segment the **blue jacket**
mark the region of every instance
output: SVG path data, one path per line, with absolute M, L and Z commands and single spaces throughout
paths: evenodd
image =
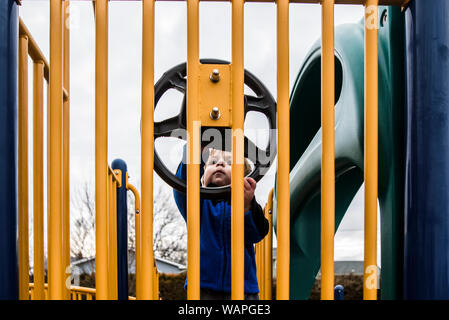
M 200 199 L 201 216 L 200 235 L 200 287 L 222 292 L 231 292 L 231 209 L 230 200 L 218 200 Z M 262 240 L 268 232 L 268 222 L 265 217 L 261 207 L 253 197 L 251 209 L 245 213 L 244 220 L 245 229 L 244 272 L 244 290 L 246 294 L 253 294 L 259 292 L 256 270 L 254 244 Z M 174 190 L 174 195 L 177 206 L 185 221 L 187 220 L 186 194 Z M 176 176 L 186 181 L 186 166 L 182 161 L 178 168 Z

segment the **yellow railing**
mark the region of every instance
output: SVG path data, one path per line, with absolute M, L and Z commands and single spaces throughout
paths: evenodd
M 70 300 L 96 300 L 96 290 L 93 288 L 74 286 L 70 286 L 69 296 Z M 29 283 L 29 300 L 44 300 L 48 298 L 48 286 L 46 283 L 44 286 L 44 294 L 43 298 L 36 297 L 35 287 L 35 283 Z M 128 299 L 131 300 L 136 300 L 136 297 L 129 296 Z
M 59 16 L 67 20 L 69 1 L 64 1 L 64 15 L 61 10 L 62 1 L 51 1 L 50 41 L 52 45 L 50 49 L 51 67 L 23 21 L 19 19 L 19 124 L 19 144 L 18 148 L 19 180 L 19 299 L 28 299 L 29 266 L 28 223 L 28 94 L 28 56 L 33 60 L 33 187 L 34 281 L 31 288 L 33 299 L 68 299 L 75 294 L 79 296 L 80 292 L 71 292 L 65 288 L 66 279 L 70 277 L 70 237 L 69 222 L 70 218 L 69 169 L 69 41 L 70 34 L 68 28 L 57 28 L 53 26 L 62 26 Z M 98 250 L 106 256 L 107 294 L 109 299 L 117 299 L 117 251 L 116 190 L 121 187 L 121 170 L 112 170 L 107 164 L 107 205 L 107 214 L 95 219 L 97 223 L 105 222 L 102 236 L 105 244 L 105 250 Z M 43 155 L 44 136 L 43 119 L 43 79 L 47 80 L 47 165 L 48 181 L 47 186 L 48 204 L 48 263 L 49 285 L 44 283 L 44 220 Z M 153 260 L 152 277 L 154 283 L 158 284 L 157 270 Z M 72 291 L 81 291 L 85 289 L 72 287 Z
M 289 299 L 290 230 L 289 153 L 289 3 L 320 3 L 322 8 L 322 230 L 321 260 L 322 264 L 321 299 L 333 299 L 335 207 L 334 112 L 334 5 L 339 4 L 352 4 L 365 5 L 365 242 L 365 276 L 372 275 L 372 266 L 376 266 L 377 202 L 378 73 L 378 30 L 371 22 L 377 23 L 377 5 L 404 5 L 407 0 L 278 0 L 277 5 L 277 82 L 278 129 L 277 198 L 277 299 Z M 62 23 L 67 10 L 62 11 L 62 5 L 68 6 L 69 1 L 50 0 L 50 67 L 24 25 L 20 25 L 19 58 L 19 209 L 20 250 L 19 254 L 20 298 L 27 298 L 28 246 L 27 117 L 27 55 L 33 57 L 35 74 L 34 90 L 35 124 L 35 182 L 35 258 L 36 286 L 33 290 L 35 296 L 43 297 L 43 253 L 42 152 L 43 135 L 42 124 L 42 78 L 50 79 L 48 118 L 48 191 L 49 228 L 48 237 L 49 299 L 68 299 L 68 291 L 64 287 L 64 276 L 69 257 L 68 207 L 68 130 L 69 126 L 68 83 L 68 46 L 69 33 Z M 110 213 L 115 210 L 108 200 L 114 197 L 112 190 L 118 182 L 116 175 L 109 168 L 107 161 L 108 147 L 108 0 L 96 0 L 95 5 L 96 42 L 95 111 L 95 146 L 96 295 L 98 299 L 110 299 L 116 297 L 116 278 L 107 269 L 117 258 L 107 241 L 114 241 L 115 219 Z M 139 252 L 138 299 L 156 299 L 157 279 L 154 275 L 153 230 L 153 168 L 154 46 L 154 0 L 142 0 L 143 29 L 142 38 L 142 123 L 141 158 L 142 203 L 139 215 Z M 200 299 L 200 237 L 199 150 L 200 116 L 198 86 L 200 68 L 199 57 L 199 0 L 187 0 L 188 35 L 187 66 L 187 97 L 188 163 L 187 167 L 188 299 Z M 243 134 L 235 134 L 232 141 L 233 154 L 232 177 L 232 299 L 243 299 L 243 252 L 244 236 L 243 217 Z M 231 67 L 232 129 L 237 133 L 243 131 L 243 30 L 244 0 L 233 0 L 232 5 L 232 63 Z M 364 280 L 364 299 L 376 299 L 376 287 L 369 287 Z M 267 0 L 249 0 L 246 2 L 274 2 Z
M 264 209 L 264 214 L 269 223 L 269 231 L 265 238 L 261 241 L 255 245 L 256 260 L 257 270 L 257 277 L 259 285 L 260 294 L 259 295 L 261 300 L 272 300 L 273 270 L 272 271 L 273 263 L 273 259 L 272 255 L 273 245 L 273 221 L 272 217 L 273 209 L 273 188 L 269 194 L 267 203 Z
M 136 187 L 129 183 L 128 178 L 128 174 L 126 174 L 126 189 L 132 192 L 135 198 L 135 238 L 136 240 L 135 251 L 136 285 L 136 297 L 140 298 L 142 294 L 142 283 L 141 279 L 142 267 L 142 250 L 141 215 L 141 202 L 139 193 Z M 159 277 L 156 265 L 154 261 L 153 268 L 153 293 L 152 291 L 153 299 L 155 300 L 159 299 Z
M 108 194 L 107 201 L 108 205 L 107 216 L 107 237 L 108 241 L 106 245 L 107 249 L 107 257 L 108 283 L 107 281 L 108 289 L 108 299 L 116 300 L 118 297 L 117 262 L 117 189 L 121 187 L 122 178 L 122 174 L 120 170 L 114 170 L 108 165 L 108 183 L 107 188 Z
M 19 198 L 18 202 L 19 214 L 19 299 L 27 299 L 29 266 L 28 259 L 28 197 L 29 193 L 28 174 L 28 56 L 33 60 L 33 169 L 34 176 L 33 183 L 33 210 L 34 214 L 33 233 L 35 294 L 39 298 L 44 297 L 44 243 L 43 226 L 44 208 L 43 197 L 44 193 L 43 176 L 43 154 L 44 136 L 43 119 L 44 107 L 43 86 L 44 78 L 48 83 L 50 75 L 50 69 L 49 64 L 29 31 L 20 18 L 19 23 L 19 93 L 18 126 L 19 130 L 18 159 Z M 65 271 L 64 264 L 69 267 L 69 254 L 67 250 L 69 243 L 69 221 L 68 206 L 64 207 L 64 216 L 61 216 L 62 209 L 52 213 L 48 202 L 49 218 L 57 219 L 66 232 L 62 232 L 62 228 L 53 229 L 52 224 L 48 224 L 51 231 L 48 236 L 49 247 L 49 261 L 60 261 L 60 272 L 56 273 L 62 282 Z M 58 110 L 51 110 L 47 106 L 47 113 L 49 117 L 56 112 L 60 115 L 64 114 L 64 127 L 68 128 L 68 103 L 69 97 L 68 92 L 60 83 L 61 101 L 58 105 Z M 64 251 L 58 246 L 64 257 L 50 258 L 53 254 L 56 243 L 64 244 Z M 68 200 L 68 174 L 64 175 L 65 197 Z M 53 241 L 54 234 L 50 233 L 60 231 L 61 241 Z M 63 153 L 59 152 L 60 158 L 68 159 L 67 150 Z M 49 125 L 46 131 L 49 138 L 54 130 Z M 64 145 L 68 145 L 68 135 L 64 135 Z M 68 173 L 68 162 L 65 162 L 64 170 Z M 47 155 L 50 155 L 51 146 L 47 145 Z M 58 175 L 60 184 L 62 170 Z M 51 161 L 50 159 L 47 163 L 49 169 Z M 51 181 L 48 185 L 48 190 L 50 190 Z M 47 93 L 51 92 L 47 85 Z M 50 98 L 46 102 L 50 104 Z

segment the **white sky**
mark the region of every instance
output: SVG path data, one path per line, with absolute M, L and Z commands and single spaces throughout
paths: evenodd
M 109 163 L 119 157 L 127 162 L 132 181 L 139 189 L 140 163 L 141 17 L 141 1 L 128 1 L 124 2 L 110 2 L 109 9 Z M 89 1 L 71 1 L 71 27 L 71 79 L 70 176 L 72 193 L 85 182 L 94 183 L 94 170 L 95 94 L 94 90 L 95 60 L 95 29 L 92 5 Z M 245 8 L 244 66 L 259 78 L 276 98 L 276 6 L 272 3 L 246 3 Z M 171 2 L 156 2 L 155 41 L 155 82 L 165 71 L 186 60 L 186 2 Z M 231 3 L 210 3 L 200 2 L 200 58 L 215 58 L 231 61 Z M 321 31 L 321 10 L 319 5 L 291 4 L 290 9 L 290 89 L 311 45 L 319 39 Z M 363 186 L 351 205 L 335 237 L 335 260 L 363 260 Z M 49 0 L 24 0 L 19 12 L 48 60 L 49 56 Z M 335 24 L 358 22 L 363 16 L 363 8 L 359 6 L 335 6 Z M 161 102 L 164 112 L 156 112 L 155 119 L 160 120 L 178 112 L 180 95 L 174 94 Z M 256 194 L 259 202 L 264 206 L 269 190 L 273 187 L 275 167 L 258 183 Z M 173 144 L 159 145 L 165 149 L 180 150 Z M 155 183 L 162 183 L 155 174 Z M 30 100 L 33 93 L 30 88 Z

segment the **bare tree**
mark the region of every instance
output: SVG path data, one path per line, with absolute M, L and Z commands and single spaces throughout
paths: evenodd
M 155 256 L 182 264 L 186 264 L 186 229 L 184 221 L 178 211 L 170 188 L 162 183 L 155 183 L 153 209 L 154 215 L 153 230 L 153 245 Z M 72 201 L 73 207 L 76 211 L 72 218 L 71 235 L 71 254 L 79 259 L 95 255 L 95 199 L 92 186 L 85 182 L 80 189 L 78 189 Z M 128 192 L 128 248 L 135 252 L 135 199 L 131 192 Z
M 154 228 L 153 247 L 156 256 L 182 264 L 186 264 L 187 256 L 187 250 L 186 246 L 187 238 L 187 234 L 185 224 L 174 202 L 173 195 L 170 189 L 160 183 L 155 191 L 157 196 L 154 205 Z
M 89 183 L 85 182 L 81 187 L 77 189 L 72 199 L 73 209 L 72 219 L 70 228 L 71 232 L 71 255 L 78 259 L 93 256 L 95 251 L 95 200 L 91 185 Z

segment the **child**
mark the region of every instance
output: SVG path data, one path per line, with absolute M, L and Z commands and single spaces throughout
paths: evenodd
M 200 237 L 200 275 L 201 299 L 210 300 L 230 300 L 231 286 L 231 210 L 230 197 L 224 200 L 216 200 L 200 199 L 201 216 Z M 268 232 L 268 222 L 260 205 L 255 200 L 254 193 L 256 186 L 256 181 L 251 178 L 245 178 L 244 185 L 244 223 L 245 227 L 244 272 L 244 291 L 246 300 L 259 300 L 256 270 L 254 244 L 262 240 Z M 208 159 L 204 167 L 204 173 L 201 178 L 201 182 L 204 187 L 223 186 L 231 184 L 231 164 L 232 156 L 229 152 L 225 152 L 220 150 L 210 149 Z M 176 203 L 183 217 L 187 221 L 186 195 L 175 190 L 174 194 Z M 176 175 L 186 181 L 186 165 L 181 161 Z M 251 172 L 251 167 L 245 158 L 245 176 Z

